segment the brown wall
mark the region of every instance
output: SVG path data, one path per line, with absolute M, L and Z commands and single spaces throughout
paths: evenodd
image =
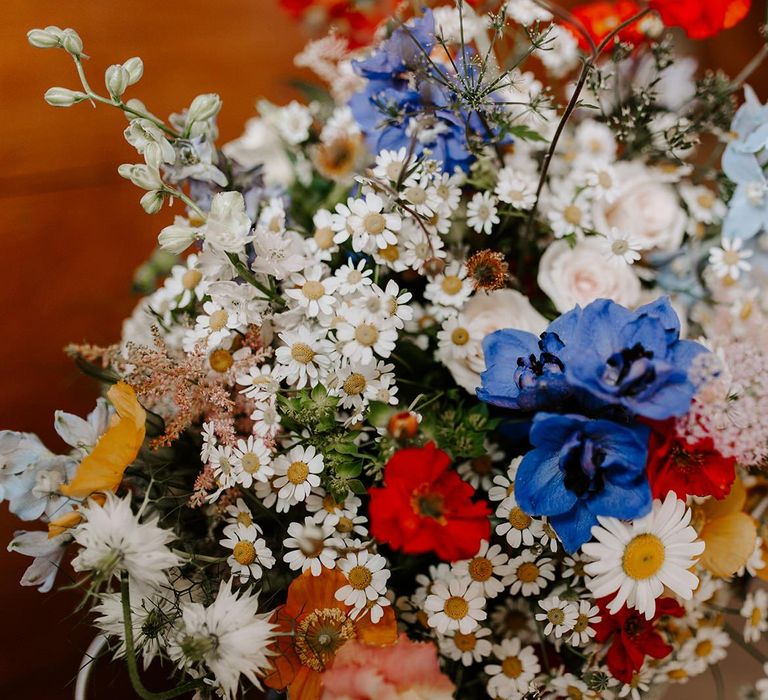
M 91 84 L 101 86 L 104 67 L 139 54 L 145 61 L 145 76 L 130 94 L 140 96 L 151 110 L 163 115 L 187 105 L 198 92 L 219 92 L 225 104 L 219 122 L 224 139 L 238 135 L 245 120 L 253 114 L 254 98 L 263 95 L 280 103 L 293 95 L 284 81 L 294 72 L 291 61 L 303 38 L 276 8 L 276 0 L 187 0 L 173 4 L 147 0 L 6 0 L 0 4 L 0 200 L 2 204 L 0 243 L 0 427 L 36 432 L 53 447 L 58 447 L 52 428 L 53 411 L 58 408 L 82 414 L 92 406 L 96 388 L 78 374 L 60 350 L 67 342 L 111 343 L 134 302 L 129 290 L 133 271 L 152 249 L 157 231 L 171 219 L 169 211 L 150 218 L 138 206 L 139 191 L 116 174 L 117 164 L 137 157 L 120 136 L 126 121 L 113 109 L 83 105 L 67 110 L 47 107 L 41 96 L 50 85 L 78 88 L 71 63 L 62 52 L 33 49 L 24 39 L 27 29 L 50 24 L 75 27 L 84 39 Z M 76 593 L 41 594 L 16 584 L 29 560 L 3 551 L 12 531 L 24 526 L 0 508 L 0 697 L 39 700 L 71 698 L 70 682 L 92 631 L 70 614 Z M 735 73 L 758 46 L 754 21 L 697 48 L 707 62 Z M 117 698 L 124 680 L 107 675 L 100 697 Z M 767 93 L 764 71 L 756 85 Z M 715 698 L 708 689 L 698 699 Z

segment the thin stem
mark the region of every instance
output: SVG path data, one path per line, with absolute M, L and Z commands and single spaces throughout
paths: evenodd
M 751 60 L 745 66 L 732 82 L 731 87 L 733 92 L 734 92 L 743 86 L 743 85 L 768 56 L 768 44 L 764 44 Z
M 724 628 L 734 642 L 762 665 L 768 662 L 768 658 L 752 645 L 745 642 L 741 634 L 730 625 L 725 623 Z
M 154 692 L 145 688 L 140 678 L 135 650 L 133 635 L 132 617 L 130 601 L 128 572 L 122 571 L 121 576 L 121 596 L 124 625 L 126 656 L 130 680 L 134 690 L 138 696 L 144 700 L 168 700 L 193 691 L 201 686 L 200 681 L 189 681 L 171 690 L 160 692 Z
M 207 215 L 199 207 L 196 203 L 183 192 L 183 190 L 174 188 L 164 185 L 164 192 L 180 200 L 196 213 L 195 214 L 203 221 L 207 220 Z
M 228 252 L 227 256 L 240 277 L 260 291 L 265 295 L 266 300 L 274 301 L 282 306 L 286 303 L 268 288 L 259 282 L 253 274 L 239 258 L 237 254 Z

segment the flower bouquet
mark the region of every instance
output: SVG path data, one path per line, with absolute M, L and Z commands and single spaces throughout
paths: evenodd
M 745 17 L 749 0 L 670 0 L 593 2 L 568 11 L 544 1 L 418 3 L 283 0 L 287 10 L 325 34 L 310 41 L 295 63 L 316 73 L 324 87 L 306 84 L 307 101 L 278 106 L 263 100 L 240 139 L 217 146 L 218 95 L 205 93 L 165 121 L 127 91 L 143 77 L 139 57 L 108 67 L 101 91 L 89 84 L 82 41 L 75 31 L 52 26 L 28 32 L 31 44 L 69 54 L 81 86 L 47 90 L 46 102 L 63 108 L 86 102 L 121 109 L 128 121 L 124 134 L 143 162 L 121 165 L 118 173 L 144 191 L 140 206 L 165 220 L 157 251 L 136 276 L 145 293 L 113 347 L 68 347 L 79 368 L 102 382 L 105 392 L 86 419 L 57 411 L 54 427 L 72 450 L 53 455 L 33 433 L 0 432 L 0 495 L 22 520 L 40 520 L 43 527 L 17 533 L 9 548 L 34 558 L 21 583 L 51 590 L 60 565 L 73 568 L 89 615 L 141 698 L 230 698 L 262 692 L 292 700 L 490 698 L 636 699 L 709 670 L 723 698 L 718 665 L 732 642 L 750 648 L 768 627 L 768 596 L 755 579 L 768 579 L 766 528 L 768 445 L 768 110 L 746 84 L 766 48 L 736 78 L 705 71 L 675 49 L 677 34 L 705 39 Z M 165 690 L 147 690 L 143 672 L 151 663 L 164 667 L 173 680 Z M 746 697 L 768 697 L 764 679 Z

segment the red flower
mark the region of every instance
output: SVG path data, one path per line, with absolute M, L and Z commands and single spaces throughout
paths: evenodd
M 641 5 L 633 0 L 599 0 L 599 1 L 577 6 L 571 13 L 583 24 L 596 44 L 600 43 L 606 36 L 622 23 L 640 12 Z M 642 29 L 642 21 L 631 23 L 618 34 L 621 41 L 636 44 L 641 43 L 646 37 Z M 572 28 L 572 32 L 579 41 L 581 48 L 586 51 L 589 47 L 582 33 L 577 31 Z
M 701 496 L 712 496 L 720 500 L 728 495 L 735 478 L 735 458 L 725 457 L 717 451 L 711 438 L 704 438 L 692 444 L 683 436 L 678 435 L 674 419 L 653 424 L 648 450 L 647 473 L 654 498 L 662 498 L 670 491 L 674 491 L 683 501 L 688 495 Z
M 731 28 L 746 16 L 750 8 L 750 0 L 650 0 L 649 6 L 657 11 L 666 26 L 679 26 L 693 39 L 704 39 L 715 35 L 724 29 Z
M 384 488 L 370 488 L 370 520 L 373 537 L 409 554 L 435 552 L 442 560 L 453 561 L 469 558 L 476 554 L 482 539 L 489 539 L 490 533 L 489 509 L 484 501 L 473 502 L 474 489 L 450 469 L 451 459 L 446 453 L 436 448 L 433 442 L 421 448 L 410 448 L 397 451 L 386 465 L 384 473 Z
M 647 620 L 644 615 L 625 606 L 614 616 L 607 611 L 607 598 L 597 600 L 601 613 L 601 621 L 595 625 L 595 641 L 602 644 L 611 641 L 611 646 L 605 658 L 606 663 L 612 675 L 625 683 L 630 683 L 634 674 L 642 668 L 646 655 L 656 659 L 661 659 L 672 653 L 673 647 L 665 642 L 654 623 L 662 616 L 682 617 L 685 610 L 672 598 L 661 598 L 657 601 L 656 612 L 652 620 Z

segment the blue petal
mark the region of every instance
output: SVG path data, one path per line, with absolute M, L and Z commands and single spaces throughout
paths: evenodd
M 550 517 L 550 523 L 562 542 L 565 549 L 568 553 L 573 553 L 591 539 L 591 528 L 598 523 L 596 516 L 580 502 L 577 502 L 573 508 L 567 513 Z
M 576 495 L 565 488 L 562 473 L 559 466 L 559 453 L 543 448 L 537 448 L 527 453 L 521 462 L 515 481 L 515 496 L 521 509 L 531 515 L 550 515 L 562 513 L 571 509 L 577 501 Z

